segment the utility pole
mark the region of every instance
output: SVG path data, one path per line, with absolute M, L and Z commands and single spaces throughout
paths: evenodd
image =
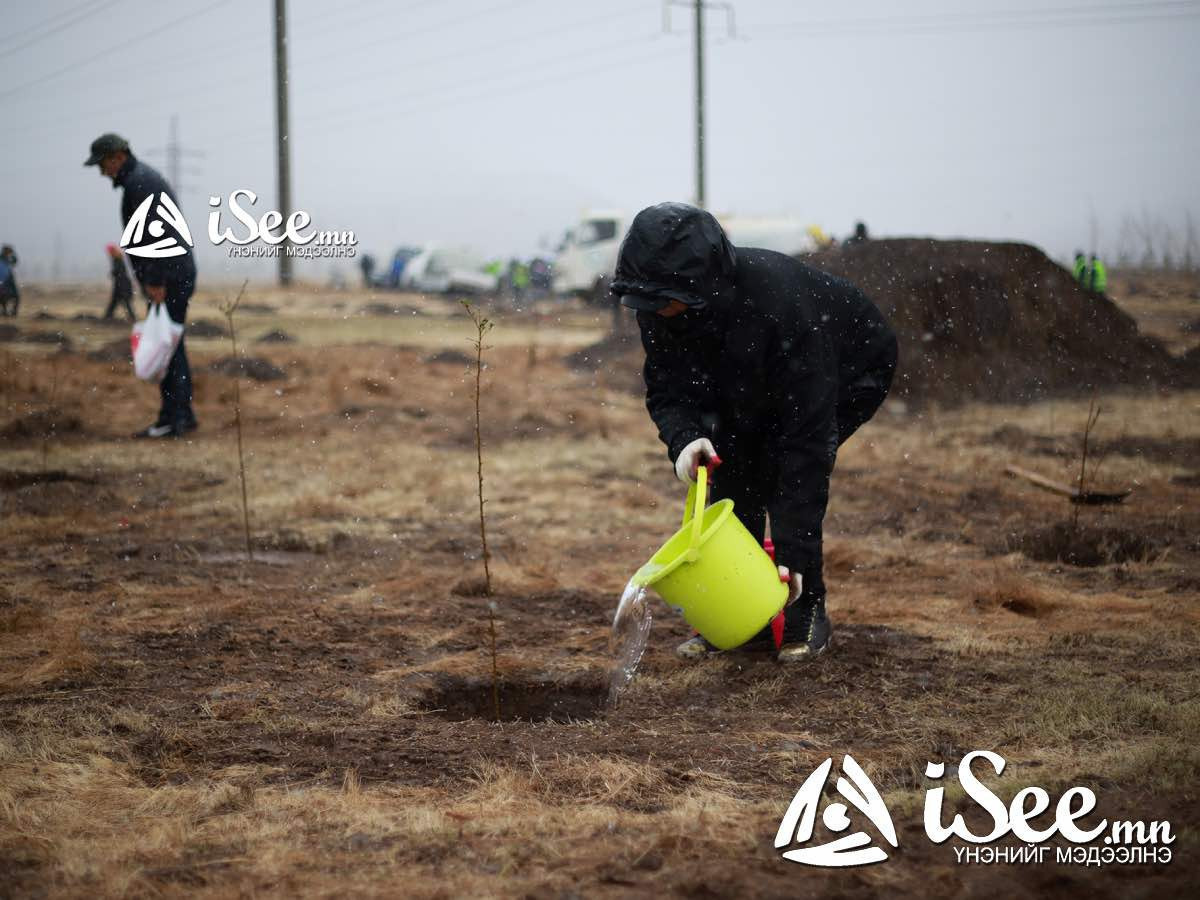
M 664 0 L 663 10 L 664 20 L 663 31 L 671 34 L 671 6 L 690 6 L 694 13 L 694 33 L 695 69 L 694 73 L 695 117 L 695 204 L 702 208 L 706 206 L 705 142 L 705 90 L 704 67 L 704 12 L 710 9 L 722 9 L 726 13 L 728 37 L 736 37 L 736 32 L 733 6 L 727 2 L 708 2 L 704 0 Z
M 275 0 L 274 30 L 275 40 L 277 157 L 278 188 L 280 211 L 286 221 L 292 211 L 290 177 L 290 160 L 287 87 L 287 72 L 286 0 Z M 279 244 L 279 284 L 287 287 L 292 281 L 291 258 L 287 252 L 290 245 L 285 241 Z

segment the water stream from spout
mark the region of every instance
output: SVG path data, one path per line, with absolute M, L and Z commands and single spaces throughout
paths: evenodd
M 609 644 L 610 650 L 615 656 L 615 662 L 610 677 L 607 705 L 610 709 L 618 706 L 621 696 L 633 679 L 644 653 L 652 624 L 652 616 L 647 596 L 647 589 L 631 580 L 627 585 L 620 599 L 613 621 Z

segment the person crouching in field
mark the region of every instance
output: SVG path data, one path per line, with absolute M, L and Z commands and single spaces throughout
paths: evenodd
M 116 244 L 110 244 L 105 247 L 111 262 L 112 293 L 104 317 L 111 320 L 118 305 L 122 305 L 130 321 L 135 321 L 136 317 L 132 307 L 132 284 L 126 269 L 122 252 Z
M 740 522 L 762 544 L 768 515 L 780 576 L 790 583 L 781 644 L 777 646 L 769 625 L 743 649 L 775 649 L 780 663 L 808 662 L 824 651 L 832 639 L 822 572 L 822 525 L 837 448 L 876 412 L 889 390 L 897 360 L 896 336 L 876 306 L 854 286 L 774 251 L 733 246 L 712 214 L 684 203 L 662 203 L 639 212 L 621 245 L 611 291 L 636 312 L 645 354 L 646 405 L 682 481 L 694 482 L 698 465 L 721 460 L 713 475 L 712 500 L 731 499 Z M 702 658 L 715 649 L 699 635 L 676 648 L 684 659 Z

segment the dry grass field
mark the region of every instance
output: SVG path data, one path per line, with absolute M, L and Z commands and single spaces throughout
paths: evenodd
M 1003 474 L 1010 462 L 1063 481 L 1075 477 L 1088 398 L 919 411 L 890 403 L 840 453 L 825 532 L 834 650 L 808 670 L 783 670 L 766 657 L 735 653 L 692 666 L 671 654 L 688 629 L 661 604 L 641 671 L 620 708 L 605 710 L 610 615 L 626 579 L 676 526 L 683 498 L 638 396 L 597 385 L 563 358 L 603 334 L 604 317 L 546 305 L 538 317 L 496 311 L 482 399 L 504 721 L 491 721 L 487 617 L 477 523 L 469 321 L 452 302 L 354 293 L 251 291 L 238 330 L 244 351 L 283 370 L 278 380 L 240 380 L 255 560 L 245 559 L 230 377 L 208 367 L 230 353 L 228 339 L 189 337 L 201 429 L 185 442 L 128 441 L 156 412 L 157 390 L 135 381 L 118 352 L 126 328 L 73 317 L 103 308 L 98 288 L 28 295 L 0 357 L 0 897 L 235 896 L 593 897 L 656 896 L 1193 896 L 1200 870 L 1200 669 L 1200 392 L 1104 393 L 1093 439 L 1098 485 L 1134 489 L 1123 506 L 1082 508 L 1072 533 L 1067 501 Z M 957 865 L 951 844 L 932 845 L 920 824 L 927 760 L 955 763 L 971 749 L 996 750 L 1010 766 L 989 784 L 1007 800 L 1023 786 L 1092 787 L 1107 818 L 1170 820 L 1177 836 L 1169 866 Z M 792 794 L 819 763 L 851 753 L 884 795 L 900 838 L 887 863 L 844 871 L 784 862 L 771 843 Z M 1200 342 L 1195 283 L 1167 288 L 1159 307 L 1143 291 L 1128 307 L 1180 351 Z M 220 292 L 200 292 L 188 318 L 220 324 Z M 946 801 L 976 823 L 981 813 L 952 785 Z M 275 329 L 294 341 L 256 343 Z

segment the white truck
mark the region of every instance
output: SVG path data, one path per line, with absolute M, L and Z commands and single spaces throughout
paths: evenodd
M 611 210 L 589 210 L 578 224 L 565 234 L 554 263 L 553 290 L 560 295 L 580 296 L 592 302 L 606 302 L 608 281 L 612 278 L 619 247 L 630 221 L 624 212 Z M 823 235 L 819 228 L 791 218 L 767 217 L 743 217 L 718 214 L 717 218 L 734 244 L 769 249 L 793 255 L 817 249 Z

